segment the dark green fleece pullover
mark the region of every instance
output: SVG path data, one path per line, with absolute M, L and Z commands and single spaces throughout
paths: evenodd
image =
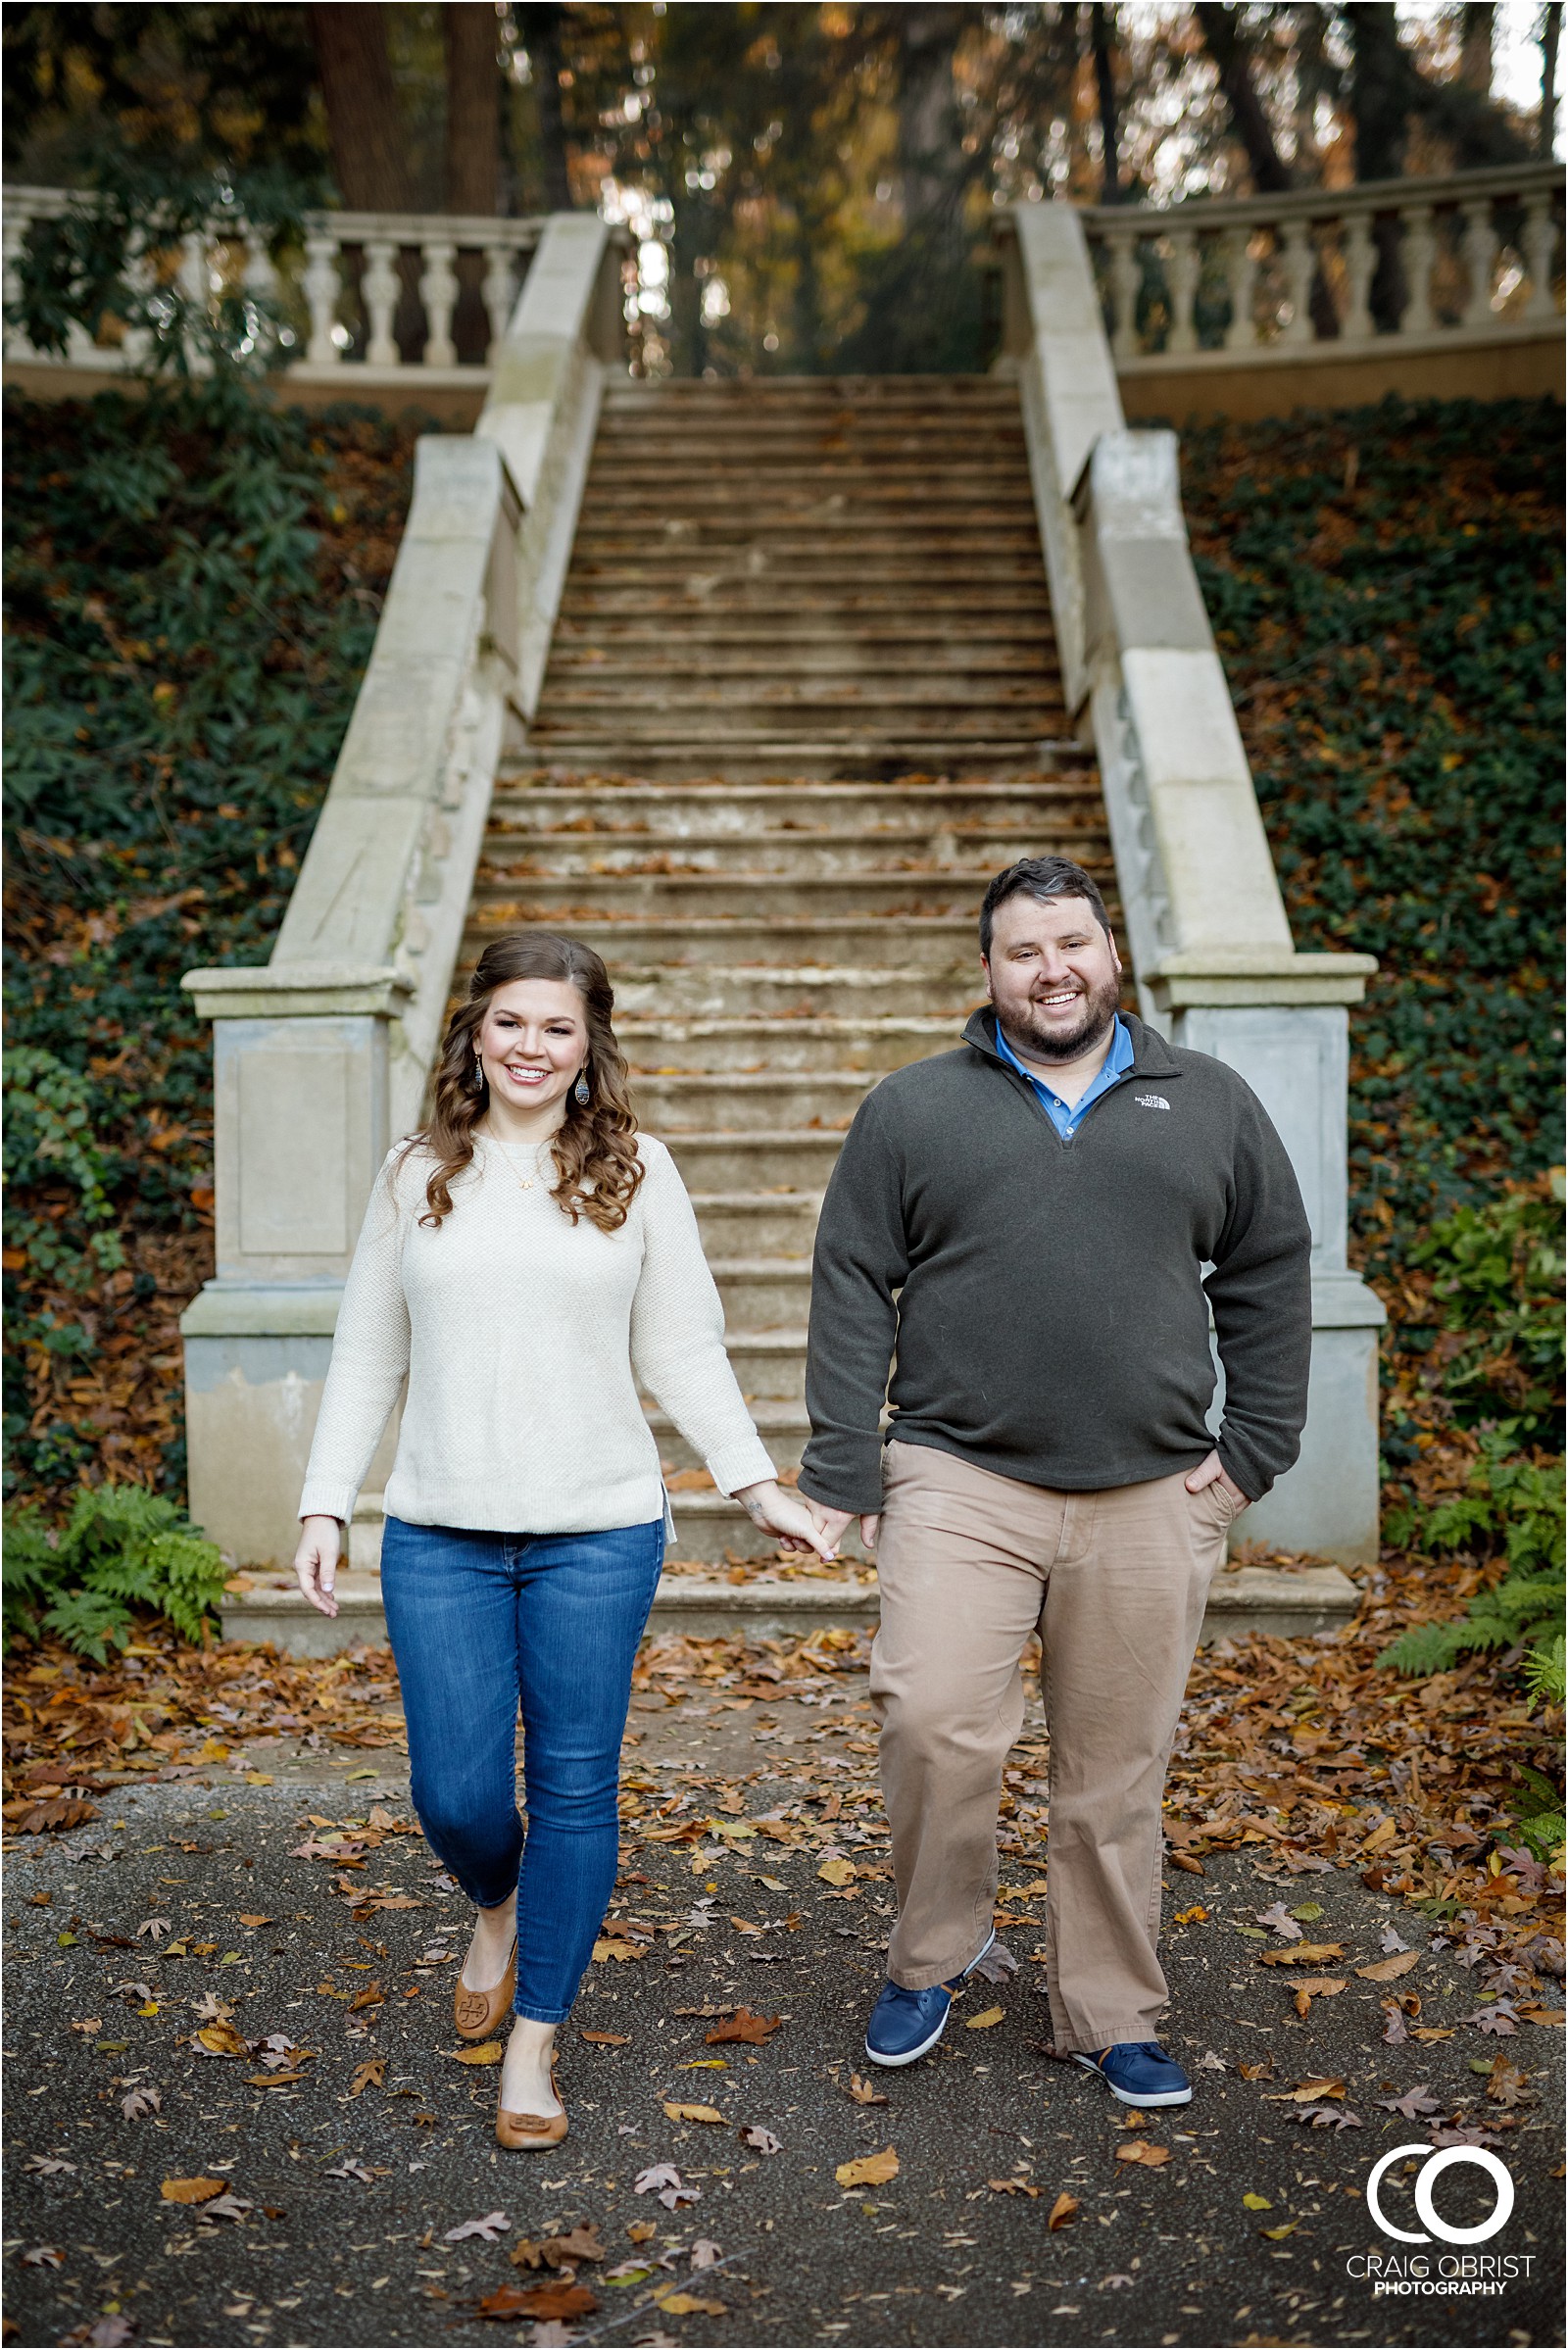
M 1294 1171 L 1277 1132 L 1243 1078 L 1213 1056 L 1175 1047 L 1126 1014 L 1136 1053 L 1131 1071 L 1091 1108 L 1070 1142 L 1059 1136 L 1028 1083 L 998 1055 L 991 1008 L 970 1018 L 959 1050 L 913 1063 L 884 1078 L 860 1105 L 824 1199 L 814 1256 L 806 1395 L 812 1428 L 799 1482 L 805 1494 L 853 1513 L 881 1508 L 881 1408 L 887 1392 L 897 1441 L 931 1445 L 1002 1475 L 1047 1488 L 1085 1491 L 1142 1483 L 1198 1466 L 1213 1444 L 1205 1423 L 1216 1386 L 1208 1328 L 1210 1306 L 1227 1387 L 1218 1448 L 1228 1475 L 1254 1500 L 1295 1461 L 1305 1417 L 1311 1332 L 1308 1225 Z

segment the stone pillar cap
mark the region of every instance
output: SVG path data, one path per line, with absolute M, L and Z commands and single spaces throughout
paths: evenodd
M 416 989 L 412 977 L 392 966 L 329 961 L 303 961 L 254 966 L 235 966 L 198 969 L 184 974 L 179 987 L 193 997 L 198 1014 L 209 1019 L 368 1014 L 398 1017 Z

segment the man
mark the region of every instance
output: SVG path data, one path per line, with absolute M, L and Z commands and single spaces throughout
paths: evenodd
M 1305 1415 L 1310 1331 L 1309 1226 L 1285 1149 L 1248 1085 L 1217 1059 L 1172 1046 L 1118 1008 L 1120 963 L 1099 889 L 1073 862 L 1022 859 L 989 885 L 979 926 L 989 1003 L 970 1018 L 958 1050 L 893 1072 L 861 1103 L 827 1190 L 815 1248 L 807 1387 L 812 1431 L 799 1482 L 835 1540 L 854 1515 L 877 1556 L 882 1615 L 870 1671 L 899 1903 L 884 1990 L 870 2019 L 865 2052 L 881 2066 L 913 2063 L 940 2038 L 954 1992 L 992 1941 L 1001 1769 L 1023 1720 L 1020 1655 L 1038 1630 L 1051 1740 L 1047 1968 L 1055 2048 L 1099 2072 L 1120 2100 L 1145 2107 L 1188 2102 L 1192 2084 L 1154 2035 L 1167 1987 L 1157 1958 L 1163 1780 L 1209 1585 L 1233 1518 L 1293 1464 Z M 1210 1308 L 1226 1382 L 1223 1421 L 1211 1438 Z M 886 1448 L 878 1420 L 895 1353 Z

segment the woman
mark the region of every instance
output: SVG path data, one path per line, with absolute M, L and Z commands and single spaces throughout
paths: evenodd
M 723 1351 L 721 1307 L 682 1182 L 664 1146 L 635 1129 L 605 963 L 586 946 L 546 933 L 517 933 L 488 947 L 443 1041 L 427 1128 L 392 1151 L 374 1189 L 345 1291 L 301 1505 L 296 1572 L 307 1599 L 330 1616 L 343 1529 L 406 1377 L 397 1461 L 387 1485 L 381 1590 L 407 1714 L 413 1799 L 431 1846 L 477 1907 L 474 1934 L 455 1997 L 457 2031 L 479 2040 L 514 2012 L 500 2083 L 497 2137 L 510 2148 L 558 2144 L 568 2127 L 553 2080 L 553 2053 L 612 1890 L 618 1854 L 618 1762 L 634 1658 L 659 1580 L 668 1517 L 657 1446 L 638 1400 L 649 1390 L 758 1527 L 793 1548 L 832 1555 L 803 1501 L 779 1489 Z M 514 1738 L 519 1700 L 525 1736 L 526 1837 L 515 1805 Z

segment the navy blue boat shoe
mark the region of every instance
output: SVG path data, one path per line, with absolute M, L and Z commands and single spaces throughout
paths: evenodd
M 1120 2043 L 1097 2053 L 1075 2053 L 1075 2063 L 1100 2075 L 1118 2101 L 1130 2106 L 1152 2108 L 1190 2103 L 1194 2092 L 1188 2076 L 1157 2042 Z
M 954 1997 L 996 1941 L 994 1929 L 973 1961 L 954 1980 L 920 1990 L 908 1990 L 889 1981 L 884 1986 L 869 2020 L 864 2044 L 866 2056 L 875 2065 L 892 2068 L 909 2065 L 927 2053 L 941 2038 Z

